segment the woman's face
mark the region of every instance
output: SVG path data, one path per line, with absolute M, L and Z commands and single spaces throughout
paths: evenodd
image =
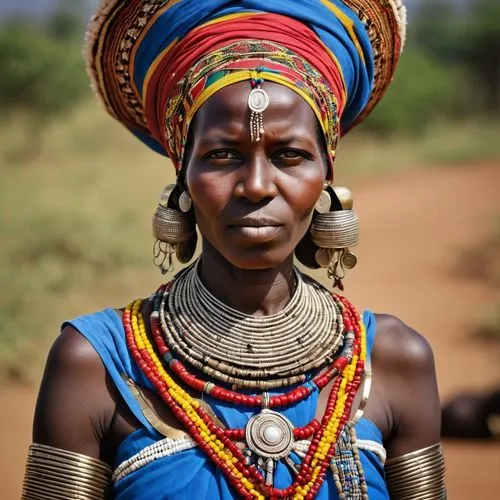
M 270 103 L 263 115 L 265 133 L 259 142 L 252 141 L 249 128 L 250 114 L 247 102 L 251 87 L 249 82 L 241 82 L 222 89 L 213 96 L 200 108 L 192 125 L 190 150 L 186 166 L 186 183 L 193 202 L 197 222 L 204 241 L 204 250 L 212 248 L 238 269 L 267 269 L 279 265 L 292 255 L 296 246 L 309 228 L 314 206 L 322 190 L 327 170 L 317 132 L 317 119 L 308 104 L 292 90 L 275 83 L 264 83 L 263 88 L 269 95 Z

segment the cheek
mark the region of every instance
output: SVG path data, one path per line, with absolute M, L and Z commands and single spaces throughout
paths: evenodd
M 324 173 L 324 169 L 320 167 L 314 167 L 306 170 L 301 176 L 293 179 L 294 180 L 287 179 L 283 181 L 288 187 L 282 192 L 290 206 L 294 206 L 296 214 L 300 220 L 305 219 L 309 220 L 312 215 L 314 207 L 322 191 L 325 180 Z
M 221 212 L 227 204 L 230 197 L 230 188 L 226 179 L 214 172 L 202 172 L 194 166 L 186 171 L 186 183 L 193 202 L 197 217 L 203 217 L 207 218 L 215 216 Z

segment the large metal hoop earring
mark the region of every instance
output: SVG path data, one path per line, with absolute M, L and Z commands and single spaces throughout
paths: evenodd
M 163 274 L 174 271 L 173 258 L 174 253 L 180 263 L 186 263 L 190 261 L 195 253 L 197 240 L 196 224 L 192 208 L 192 201 L 188 193 L 180 189 L 178 185 L 174 184 L 168 186 L 162 191 L 159 202 L 152 219 L 152 228 L 155 241 L 153 248 L 153 261 Z
M 353 208 L 353 199 L 351 191 L 344 187 L 333 187 L 327 183 L 316 204 L 313 218 L 310 229 L 310 236 L 313 243 L 317 248 L 315 255 L 315 260 L 319 267 L 328 269 L 328 277 L 333 280 L 333 286 L 343 290 L 343 281 L 347 270 L 355 267 L 357 263 L 357 256 L 349 249 L 359 243 L 359 219 Z

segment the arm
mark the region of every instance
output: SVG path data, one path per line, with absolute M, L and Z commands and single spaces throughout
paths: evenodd
M 104 367 L 98 355 L 84 337 L 71 327 L 66 327 L 58 338 L 50 351 L 40 390 L 35 413 L 33 436 L 34 443 L 30 448 L 23 490 L 22 500 L 51 499 L 56 495 L 75 498 L 83 491 L 92 491 L 92 498 L 105 498 L 111 472 L 109 464 L 111 456 L 106 445 L 108 432 L 111 426 L 116 407 Z
M 390 431 L 386 437 L 386 446 L 389 458 L 399 456 L 437 443 L 440 439 L 441 411 L 432 350 L 426 339 L 395 317 L 384 315 L 377 315 L 377 334 L 373 355 L 374 380 L 378 379 L 384 385 L 378 384 L 379 392 L 383 391 Z
M 104 459 L 105 451 L 101 451 L 101 444 L 104 440 L 111 423 L 116 406 L 110 393 L 105 369 L 97 353 L 83 336 L 71 327 L 66 327 L 55 342 L 49 354 L 38 398 L 34 419 L 33 438 L 34 442 L 68 450 L 99 459 Z
M 442 499 L 447 497 L 444 487 L 444 463 L 440 443 L 440 434 L 441 412 L 432 349 L 423 337 L 396 318 L 380 314 L 377 318 L 377 335 L 373 352 L 374 378 L 377 384 L 377 394 L 383 403 L 386 424 L 385 443 L 388 455 L 386 466 L 386 478 L 392 499 L 403 498 L 413 500 L 424 498 Z

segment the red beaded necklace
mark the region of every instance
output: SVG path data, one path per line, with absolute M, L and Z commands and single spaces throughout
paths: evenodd
M 135 361 L 155 387 L 176 418 L 182 423 L 199 446 L 224 474 L 230 483 L 243 498 L 283 498 L 288 497 L 313 499 L 321 487 L 328 467 L 335 450 L 335 443 L 349 418 L 354 397 L 360 384 L 363 371 L 365 349 L 362 323 L 356 311 L 346 299 L 333 296 L 342 308 L 345 328 L 351 331 L 354 339 L 352 347 L 352 360 L 330 367 L 325 374 L 316 377 L 315 383 L 323 388 L 335 376 L 334 371 L 341 370 L 341 374 L 334 383 L 321 424 L 311 422 L 309 430 L 301 429 L 296 438 L 302 438 L 306 433 L 314 437 L 293 484 L 282 490 L 267 485 L 262 475 L 254 465 L 246 465 L 242 451 L 231 441 L 242 437 L 242 429 L 226 430 L 216 424 L 206 411 L 178 386 L 165 369 L 148 339 L 140 309 L 142 302 L 138 301 L 124 312 L 123 320 L 128 346 Z M 204 390 L 207 383 L 189 374 L 180 362 L 168 362 L 173 374 L 196 390 Z M 258 404 L 260 396 L 245 396 L 230 390 L 227 394 L 217 390 L 212 396 L 217 398 L 222 394 L 232 399 L 226 399 L 237 405 Z M 291 391 L 284 400 L 282 396 L 275 396 L 274 406 L 283 406 L 308 395 L 303 395 L 305 387 L 299 392 Z M 153 335 L 160 355 L 170 354 L 168 348 L 161 338 L 157 322 L 152 321 Z
M 153 310 L 150 317 L 150 324 L 153 339 L 159 353 L 170 368 L 186 385 L 199 392 L 203 392 L 219 400 L 246 406 L 262 407 L 262 395 L 253 396 L 245 394 L 219 386 L 207 380 L 202 379 L 189 372 L 184 363 L 174 357 L 166 343 L 164 333 L 159 319 L 162 314 L 159 298 L 170 288 L 166 285 L 162 285 L 158 290 L 156 294 L 152 299 L 153 305 Z M 321 391 L 336 376 L 343 371 L 352 358 L 353 339 L 348 339 L 339 355 L 327 369 L 313 378 L 312 383 Z M 309 396 L 313 389 L 305 385 L 301 385 L 284 394 L 269 397 L 269 408 L 285 407 L 303 400 Z M 348 331 L 353 330 L 350 318 L 343 327 Z

